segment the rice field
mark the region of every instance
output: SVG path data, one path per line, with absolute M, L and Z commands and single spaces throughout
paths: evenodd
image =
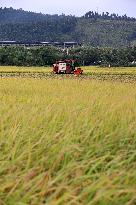
M 83 75 L 78 76 L 78 79 L 81 80 L 92 80 L 120 82 L 131 83 L 135 83 L 136 81 L 136 68 L 134 67 L 126 68 L 122 67 L 118 68 L 106 68 L 96 67 L 92 66 L 94 67 L 82 67 L 83 71 L 84 69 Z M 51 79 L 76 79 L 77 76 L 72 75 L 74 74 L 68 75 L 57 75 L 53 74 L 52 69 L 52 67 L 7 67 L 2 66 L 1 68 L 0 66 L 0 78 L 8 78 L 12 77 L 17 78 L 26 78 Z
M 94 73 L 105 73 L 109 74 L 107 73 L 120 74 L 136 74 L 136 67 L 113 67 L 109 68 L 96 66 L 85 66 L 81 68 L 83 69 L 85 74 Z M 6 73 L 7 72 L 15 73 L 14 72 L 18 73 L 16 72 L 41 72 L 50 73 L 52 71 L 52 67 L 25 67 L 9 66 L 0 66 L 0 73 L 2 72 Z
M 113 81 L 87 80 L 76 78 L 74 80 L 63 78 L 56 79 L 34 78 L 18 78 L 6 77 L 0 79 L 0 205 L 125 205 L 134 205 L 136 202 L 136 104 L 136 84 Z M 17 68 L 5 68 L 11 71 Z

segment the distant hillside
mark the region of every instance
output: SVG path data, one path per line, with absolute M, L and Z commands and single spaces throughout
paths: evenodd
M 29 23 L 43 21 L 47 19 L 49 15 L 44 15 L 40 13 L 37 13 L 25 11 L 21 9 L 15 10 L 17 9 L 9 8 L 0 8 L 0 24 L 10 24 L 14 23 L 12 24 L 21 23 Z
M 91 11 L 85 14 L 84 16 L 80 17 L 60 15 L 46 15 L 39 13 L 30 12 L 24 11 L 20 9 L 16 10 L 12 8 L 0 8 L 0 41 L 4 40 L 33 41 L 77 41 L 85 44 L 86 45 L 90 45 L 94 47 L 98 46 L 103 47 L 107 46 L 114 47 L 126 46 L 130 45 L 135 44 L 136 40 L 136 19 L 125 16 L 121 16 L 114 14 L 109 14 L 108 12 L 100 14 Z

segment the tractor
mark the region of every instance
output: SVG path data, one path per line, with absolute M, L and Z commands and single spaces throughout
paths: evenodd
M 83 71 L 81 68 L 76 68 L 75 63 L 77 61 L 73 60 L 70 59 L 70 60 L 57 61 L 54 65 L 53 63 L 53 73 L 58 74 L 71 74 L 78 75 L 82 75 Z

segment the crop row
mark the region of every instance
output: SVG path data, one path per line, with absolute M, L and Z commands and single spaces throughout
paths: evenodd
M 90 80 L 95 79 L 93 80 L 108 81 L 115 81 L 132 83 L 136 83 L 136 74 L 130 74 L 118 73 L 120 74 L 114 73 L 94 73 L 84 74 L 79 76 L 75 76 L 71 74 L 72 75 L 57 75 L 52 73 L 38 72 L 0 72 L 0 78 L 12 78 L 10 77 L 19 78 L 37 78 L 42 79 L 40 78 L 49 79 L 71 79 Z

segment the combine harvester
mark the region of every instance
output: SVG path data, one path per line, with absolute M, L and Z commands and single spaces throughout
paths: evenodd
M 58 61 L 54 64 L 53 65 L 53 73 L 58 74 L 73 74 L 77 76 L 81 75 L 83 74 L 83 70 L 82 69 L 77 67 L 76 69 L 75 62 L 77 61 L 73 60 L 65 60 L 63 61 Z

